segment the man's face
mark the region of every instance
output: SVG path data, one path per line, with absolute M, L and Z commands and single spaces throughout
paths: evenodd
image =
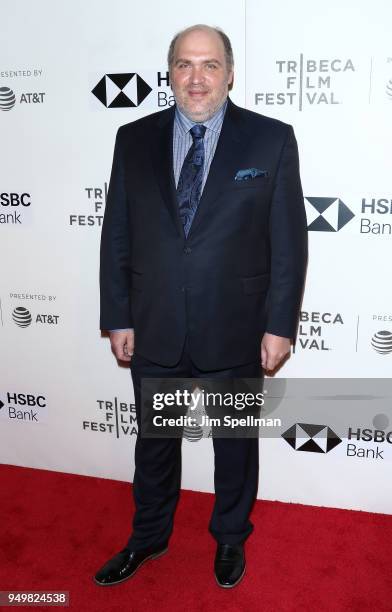
M 175 46 L 173 62 L 170 72 L 171 84 L 178 107 L 191 121 L 200 122 L 208 120 L 222 105 L 228 94 L 228 88 L 233 79 L 233 71 L 227 69 L 223 43 L 220 37 L 216 32 L 204 30 L 194 30 L 180 37 Z

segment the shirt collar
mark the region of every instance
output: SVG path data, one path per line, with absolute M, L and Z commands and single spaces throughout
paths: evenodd
M 222 126 L 224 116 L 227 106 L 227 97 L 222 106 L 216 112 L 211 118 L 203 122 L 207 129 L 215 132 L 219 132 Z M 181 136 L 185 136 L 196 123 L 188 118 L 179 110 L 176 104 L 175 117 L 175 123 L 181 134 Z

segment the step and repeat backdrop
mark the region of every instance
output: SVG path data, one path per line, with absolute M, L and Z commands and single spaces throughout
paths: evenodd
M 108 338 L 99 332 L 99 246 L 116 130 L 123 124 L 173 104 L 166 61 L 168 44 L 174 32 L 198 22 L 222 27 L 231 38 L 235 56 L 235 82 L 231 97 L 236 104 L 292 124 L 298 141 L 309 232 L 309 267 L 295 350 L 277 377 L 289 380 L 318 379 L 321 388 L 306 393 L 315 403 L 300 414 L 297 398 L 290 415 L 290 393 L 286 393 L 286 415 L 282 434 L 261 439 L 259 498 L 391 513 L 392 496 L 389 478 L 392 456 L 392 403 L 377 404 L 377 398 L 389 396 L 386 381 L 392 373 L 392 297 L 390 264 L 392 253 L 392 46 L 391 41 L 392 5 L 388 0 L 315 2 L 206 1 L 196 3 L 116 0 L 110 3 L 99 0 L 56 2 L 1 2 L 0 41 L 0 260 L 0 460 L 4 463 L 132 481 L 134 444 L 137 432 L 129 367 L 119 366 L 111 352 Z M 213 492 L 213 456 L 211 439 L 183 440 L 183 488 Z M 341 397 L 350 397 L 350 415 L 345 432 L 341 427 Z M 335 391 L 344 379 L 351 379 L 351 390 Z

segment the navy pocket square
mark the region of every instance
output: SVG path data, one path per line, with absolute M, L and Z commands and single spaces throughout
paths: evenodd
M 250 168 L 246 169 L 240 170 L 236 173 L 235 180 L 237 181 L 248 180 L 253 179 L 259 177 L 268 177 L 269 175 L 268 171 L 255 168 Z

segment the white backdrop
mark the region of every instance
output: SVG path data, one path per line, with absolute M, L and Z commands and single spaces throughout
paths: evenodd
M 132 481 L 135 428 L 132 387 L 128 368 L 119 367 L 99 331 L 98 268 L 100 230 L 116 130 L 121 125 L 168 105 L 171 93 L 166 80 L 166 51 L 173 33 L 195 22 L 221 26 L 231 38 L 235 55 L 234 103 L 293 124 L 300 149 L 301 173 L 310 227 L 310 262 L 296 351 L 278 375 L 293 378 L 388 378 L 392 370 L 392 294 L 389 269 L 392 235 L 391 153 L 392 131 L 392 50 L 390 40 L 392 6 L 389 0 L 312 2 L 200 1 L 194 6 L 175 0 L 163 5 L 156 0 L 139 3 L 124 0 L 52 2 L 48 0 L 12 3 L 2 0 L 0 30 L 0 254 L 2 263 L 0 281 L 0 460 L 5 463 Z M 392 494 L 388 483 L 390 461 L 346 456 L 341 452 L 318 453 L 296 452 L 282 437 L 261 441 L 260 498 L 392 513 Z M 108 108 L 91 92 L 106 74 L 137 73 L 152 91 L 136 107 Z M 183 441 L 183 488 L 213 491 L 213 460 L 211 440 Z M 125 92 L 137 103 L 135 76 Z M 334 428 L 334 406 L 331 402 L 329 426 Z M 108 94 L 114 98 L 119 92 L 114 85 Z M 369 424 L 376 414 L 369 405 Z

